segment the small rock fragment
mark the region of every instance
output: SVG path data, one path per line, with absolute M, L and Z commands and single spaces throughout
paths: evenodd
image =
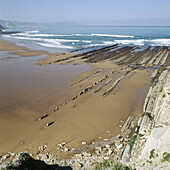
M 82 142 L 82 145 L 86 145 L 88 143 L 86 142 Z
M 47 127 L 53 124 L 55 122 L 53 121 L 51 122 L 46 124 L 47 126 Z
M 104 141 L 108 141 L 108 139 L 103 139 Z
M 123 146 L 123 144 L 121 144 L 117 146 L 117 149 L 121 149 Z
M 108 155 L 111 155 L 113 152 L 114 151 L 110 150 L 108 151 Z
M 38 149 L 39 151 L 43 151 L 44 149 L 43 145 L 42 147 L 41 145 Z
M 110 145 L 106 145 L 105 144 L 106 148 L 110 148 Z
M 82 168 L 83 166 L 83 164 L 78 162 L 77 163 L 77 167 Z
M 60 144 L 57 145 L 61 147 L 62 147 L 67 144 L 67 142 L 63 142 Z
M 41 120 L 47 117 L 48 115 L 49 114 L 45 114 L 45 115 L 39 118 L 39 120 Z
M 82 153 L 85 157 L 89 157 L 93 155 L 89 153 L 84 152 L 86 153 Z
M 76 153 L 75 158 L 81 158 L 82 156 L 82 154 L 77 154 Z

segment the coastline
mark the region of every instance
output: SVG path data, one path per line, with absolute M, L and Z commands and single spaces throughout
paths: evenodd
M 132 52 L 133 47 L 124 47 L 116 49 L 118 47 L 112 46 L 96 51 L 90 53 L 77 55 L 61 53 L 59 54 L 50 54 L 40 51 L 34 52 L 29 51 L 25 56 L 25 52 L 12 52 L 13 54 L 27 57 L 36 55 L 47 54 L 46 58 L 41 59 L 37 61 L 36 65 L 47 67 L 57 64 L 56 66 L 61 65 L 65 66 L 70 65 L 78 65 L 87 62 L 93 69 L 80 74 L 70 82 L 69 90 L 67 92 L 67 97 L 65 97 L 59 102 L 54 104 L 56 106 L 47 113 L 39 114 L 35 112 L 31 114 L 19 116 L 13 119 L 13 126 L 19 122 L 18 127 L 22 129 L 22 130 L 16 139 L 10 142 L 4 138 L 1 144 L 1 155 L 4 155 L 7 151 L 18 152 L 25 150 L 37 157 L 38 153 L 37 149 L 41 146 L 47 146 L 43 152 L 53 154 L 60 158 L 69 158 L 75 154 L 74 152 L 64 152 L 57 146 L 63 142 L 66 142 L 67 148 L 72 151 L 73 148 L 79 148 L 104 141 L 121 134 L 121 129 L 123 125 L 130 116 L 134 117 L 133 121 L 133 132 L 138 119 L 141 114 L 145 98 L 151 84 L 150 77 L 153 72 L 151 69 L 148 69 L 155 62 L 165 64 L 160 62 L 168 62 L 165 54 L 162 55 L 162 58 L 148 59 L 149 63 L 146 62 L 147 57 L 154 53 L 155 57 L 159 49 L 146 49 L 135 53 L 127 62 L 127 58 L 123 58 L 123 55 L 127 55 Z M 112 48 L 120 52 L 118 54 L 114 53 L 112 55 L 116 54 L 113 58 L 102 58 L 101 54 L 107 53 Z M 10 45 L 6 50 L 27 50 L 24 48 Z M 3 133 L 8 133 L 9 124 L 3 129 Z M 136 62 L 139 65 L 128 67 L 132 62 Z M 141 69 L 141 62 L 147 64 L 143 66 L 147 69 Z M 45 114 L 49 115 L 41 120 L 37 120 Z M 6 116 L 1 117 L 2 122 L 5 122 Z M 162 48 L 162 53 L 166 50 L 166 48 Z M 53 122 L 49 127 L 48 124 L 52 122 Z M 28 126 L 30 122 L 32 126 Z M 129 136 L 132 134 L 129 131 Z M 142 56 L 146 56 L 143 59 Z M 90 56 L 95 56 L 95 58 Z

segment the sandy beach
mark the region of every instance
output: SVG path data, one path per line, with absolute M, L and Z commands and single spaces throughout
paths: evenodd
M 130 115 L 134 115 L 137 120 L 142 111 L 143 104 L 150 84 L 150 75 L 152 71 L 135 69 L 116 65 L 114 60 L 112 61 L 106 60 L 95 63 L 89 63 L 88 71 L 83 71 L 81 67 L 82 63 L 86 60 L 80 57 L 76 58 L 71 58 L 66 61 L 64 60 L 75 55 L 74 54 L 56 53 L 49 54 L 45 51 L 31 51 L 7 41 L 1 41 L 3 49 L 2 50 L 8 51 L 8 53 L 18 55 L 22 61 L 23 57 L 34 56 L 34 60 L 37 55 L 45 54 L 48 57 L 36 59 L 35 65 L 41 69 L 45 69 L 51 66 L 55 68 L 59 67 L 61 72 L 57 74 L 53 74 L 45 80 L 46 85 L 42 86 L 42 91 L 38 90 L 42 82 L 40 77 L 39 84 L 32 84 L 33 88 L 27 89 L 22 87 L 28 82 L 23 82 L 21 89 L 14 91 L 7 85 L 1 86 L 1 90 L 8 90 L 9 93 L 0 94 L 4 97 L 0 104 L 1 109 L 0 118 L 0 131 L 1 136 L 0 141 L 0 149 L 3 154 L 9 151 L 17 152 L 25 150 L 29 150 L 29 152 L 35 152 L 38 147 L 42 145 L 48 145 L 46 151 L 61 157 L 68 157 L 69 154 L 66 155 L 58 152 L 57 148 L 59 143 L 66 141 L 68 148 L 79 148 L 83 146 L 82 142 L 89 144 L 99 142 L 117 135 L 121 133 L 121 128 L 123 124 Z M 106 95 L 102 95 L 119 79 L 120 79 L 113 90 Z M 72 68 L 79 66 L 81 68 L 76 68 L 76 71 L 69 74 L 68 70 L 64 71 L 69 65 Z M 47 113 L 48 116 L 41 120 L 38 119 Z M 46 127 L 49 122 L 53 122 L 52 126 Z M 92 86 L 81 94 L 80 94 L 82 90 Z M 13 86 L 17 86 L 17 82 L 11 85 Z M 51 79 L 55 81 L 51 85 Z M 54 62 L 60 59 L 59 63 Z M 22 50 L 17 52 L 14 50 Z

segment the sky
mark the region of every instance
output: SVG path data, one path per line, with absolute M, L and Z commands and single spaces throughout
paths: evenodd
M 79 23 L 83 25 L 152 25 L 170 25 L 170 0 L 0 0 L 0 20 L 16 21 L 35 22 L 41 23 L 71 21 Z

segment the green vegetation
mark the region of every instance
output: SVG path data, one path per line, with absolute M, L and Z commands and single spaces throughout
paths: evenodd
M 130 151 L 129 149 L 130 154 L 131 154 L 133 146 L 134 145 L 136 140 L 137 140 L 137 135 L 136 135 L 132 136 L 132 137 L 128 143 L 129 147 L 130 145 Z
M 156 76 L 151 79 L 151 83 L 155 83 L 153 82 L 158 79 L 161 74 L 162 73 L 158 71 L 156 75 L 154 75 Z
M 133 170 L 128 166 L 120 163 L 116 163 L 112 160 L 111 159 L 107 160 L 104 160 L 104 162 L 99 164 L 96 166 L 96 170 L 103 170 L 109 168 L 113 170 Z
M 154 154 L 155 149 L 152 149 L 150 152 L 150 156 L 149 157 L 150 159 L 154 158 L 155 152 Z
M 146 104 L 145 109 L 146 110 L 149 103 L 150 97 L 148 97 L 148 100 Z
M 139 134 L 139 132 L 140 126 L 136 126 L 135 133 L 135 134 Z
M 152 161 L 147 160 L 146 162 L 150 164 L 152 164 Z
M 170 160 L 170 153 L 164 152 L 163 155 L 163 161 L 165 161 L 170 162 L 169 158 Z
M 165 96 L 167 95 L 163 94 L 163 98 L 167 97 Z
M 137 137 L 139 133 L 140 126 L 136 126 L 136 128 L 134 134 L 130 140 L 129 139 L 128 145 L 130 146 L 130 150 L 129 151 L 131 155 L 132 149 L 137 139 Z
M 153 116 L 152 118 L 151 113 L 146 112 L 142 112 L 144 113 L 140 116 L 144 117 L 142 116 L 147 116 L 152 122 L 153 118 Z

